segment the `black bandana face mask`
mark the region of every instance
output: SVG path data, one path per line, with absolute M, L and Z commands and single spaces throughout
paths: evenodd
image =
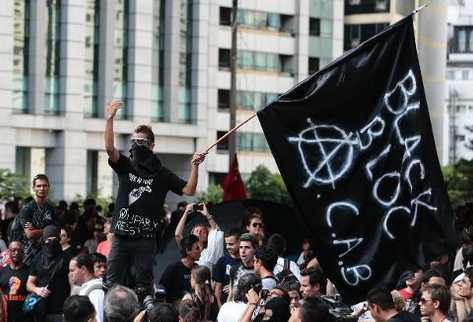
M 47 257 L 51 258 L 55 257 L 60 253 L 61 249 L 61 247 L 58 240 L 56 239 L 52 239 L 54 240 L 48 240 L 44 241 L 43 248 L 44 249 L 47 256 Z
M 133 141 L 132 146 L 130 150 L 130 156 L 133 166 L 139 175 L 149 177 L 155 175 L 162 165 L 156 155 L 154 155 L 148 145 L 143 144 L 139 144 Z

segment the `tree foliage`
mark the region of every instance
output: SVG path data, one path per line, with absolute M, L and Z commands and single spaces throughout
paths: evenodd
M 279 174 L 273 174 L 263 165 L 259 165 L 250 175 L 246 183 L 246 188 L 249 195 L 252 199 L 256 199 L 272 201 L 284 204 L 292 204 L 292 201 L 287 191 L 287 189 L 282 178 Z
M 452 206 L 455 207 L 473 201 L 473 161 L 469 161 L 462 159 L 457 162 L 457 163 L 443 167 L 442 170 L 443 175 L 448 193 Z
M 25 198 L 30 196 L 30 191 L 28 181 L 26 177 L 18 174 L 14 173 L 7 169 L 0 169 L 0 200 L 9 200 L 15 197 Z
M 217 204 L 223 201 L 223 190 L 221 186 L 219 185 L 214 184 L 210 184 L 206 192 L 201 192 L 197 198 L 198 202 L 202 202 L 214 204 Z

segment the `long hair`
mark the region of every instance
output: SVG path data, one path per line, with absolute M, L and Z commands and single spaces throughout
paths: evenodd
M 198 304 L 201 309 L 201 315 L 203 320 L 208 319 L 212 302 L 211 276 L 211 273 L 208 267 L 204 266 L 198 266 L 191 271 L 191 275 L 195 283 L 194 290 L 195 294 L 197 297 Z

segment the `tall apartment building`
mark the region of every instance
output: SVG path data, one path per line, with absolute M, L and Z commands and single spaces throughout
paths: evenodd
M 345 0 L 344 50 L 350 49 L 407 15 L 424 4 L 429 6 L 414 17 L 417 47 L 429 109 L 438 155 L 441 163 L 445 163 L 447 154 L 446 141 L 444 136 L 445 118 L 444 111 L 445 89 L 446 49 L 447 29 L 447 0 Z
M 114 179 L 103 148 L 104 106 L 113 98 L 122 99 L 124 105 L 115 124 L 116 146 L 126 154 L 128 150 L 129 137 L 136 125 L 142 123 L 151 124 L 156 133 L 156 146 L 163 163 L 181 176 L 187 177 L 191 155 L 202 150 L 229 129 L 229 96 L 230 80 L 229 65 L 231 0 L 3 0 L 0 15 L 0 142 L 0 168 L 8 168 L 30 176 L 35 173 L 46 172 L 51 178 L 54 198 L 70 200 L 77 196 L 97 192 L 104 196 L 111 196 Z M 238 39 L 238 102 L 237 121 L 241 121 L 320 67 L 343 53 L 343 0 L 240 0 L 238 16 L 240 25 Z M 276 168 L 258 123 L 255 119 L 238 132 L 237 141 L 241 173 L 248 174 L 259 164 L 264 164 L 276 172 Z M 226 144 L 222 143 L 209 154 L 199 176 L 199 190 L 205 190 L 209 182 L 218 182 L 228 170 Z
M 454 0 L 450 0 L 448 18 L 449 31 L 447 67 L 447 87 L 445 116 L 447 123 L 444 129 L 444 135 L 447 139 L 448 149 L 448 162 L 453 163 L 461 159 L 469 160 L 473 159 L 473 145 L 470 140 L 473 140 L 473 26 L 473 3 L 470 1 Z

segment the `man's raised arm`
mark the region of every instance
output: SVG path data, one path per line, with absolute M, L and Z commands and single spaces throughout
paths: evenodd
M 195 193 L 197 185 L 198 177 L 198 169 L 199 165 L 203 162 L 206 156 L 206 154 L 202 153 L 195 153 L 191 161 L 191 173 L 188 178 L 187 183 L 182 190 L 183 194 L 191 196 Z
M 106 123 L 104 135 L 105 144 L 105 148 L 107 153 L 109 157 L 112 162 L 117 162 L 120 156 L 119 152 L 114 146 L 113 118 L 116 114 L 117 110 L 122 106 L 122 102 L 118 100 L 114 100 L 108 104 L 106 108 Z

